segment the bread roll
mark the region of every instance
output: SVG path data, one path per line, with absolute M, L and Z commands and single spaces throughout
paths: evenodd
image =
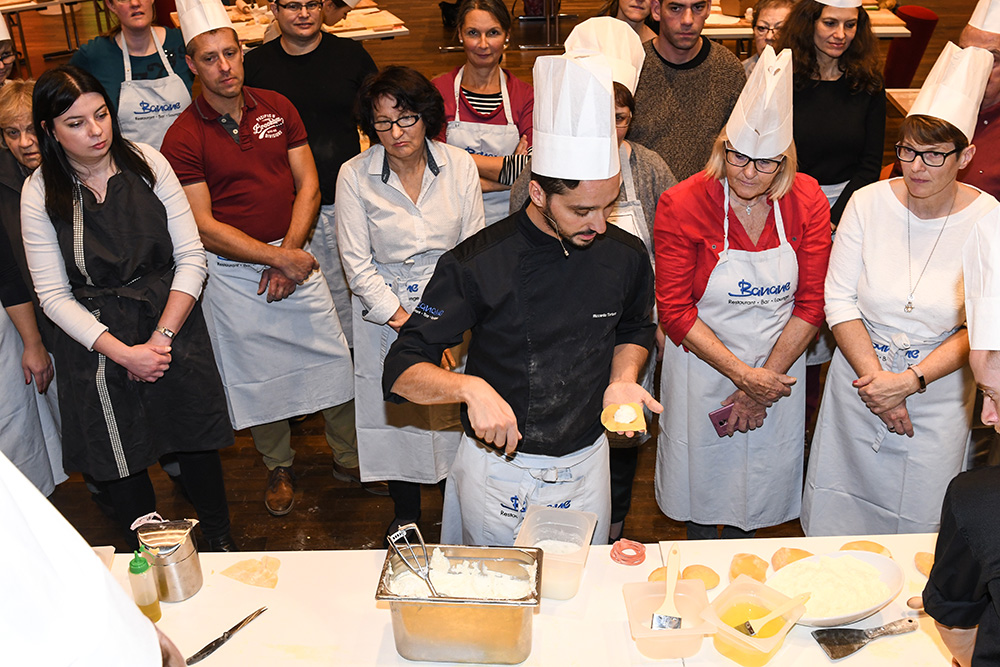
M 796 548 L 782 547 L 775 552 L 771 559 L 772 568 L 776 572 L 790 563 L 815 555 L 810 552 Z
M 745 574 L 760 582 L 766 581 L 766 574 L 768 567 L 768 562 L 753 554 L 745 553 L 738 553 L 733 556 L 730 568 L 729 575 L 730 583 L 741 574 Z
M 699 579 L 704 582 L 706 590 L 711 590 L 718 586 L 720 582 L 720 577 L 714 570 L 707 566 L 698 564 L 694 564 L 685 568 L 681 576 L 682 579 L 690 580 Z
M 934 564 L 934 554 L 926 552 L 917 552 L 914 559 L 916 569 L 925 576 L 928 576 Z
M 880 544 L 872 541 L 863 540 L 849 542 L 843 545 L 840 550 L 843 551 L 866 551 L 876 553 L 887 557 L 891 559 L 892 557 L 891 553 L 887 548 Z

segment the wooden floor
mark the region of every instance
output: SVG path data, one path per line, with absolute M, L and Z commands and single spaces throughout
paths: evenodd
M 380 548 L 384 529 L 394 516 L 390 499 L 372 496 L 358 487 L 335 481 L 331 475 L 332 456 L 322 434 L 322 421 L 316 416 L 293 428 L 293 446 L 297 452 L 295 469 L 299 477 L 295 510 L 281 518 L 268 516 L 262 501 L 267 473 L 247 433 L 238 432 L 236 444 L 222 453 L 235 537 L 245 550 L 275 550 Z M 412 33 L 408 37 L 365 44 L 379 66 L 392 63 L 409 65 L 431 77 L 462 63 L 461 53 L 440 54 L 437 47 L 455 43 L 454 32 L 442 26 L 436 1 L 380 0 L 380 4 L 403 19 Z M 625 536 L 645 542 L 683 538 L 683 527 L 665 517 L 656 506 L 653 488 L 654 447 L 648 444 L 642 450 Z M 55 490 L 52 500 L 90 543 L 126 548 L 114 525 L 96 507 L 78 474 Z M 28 38 L 28 52 L 35 76 L 66 58 L 44 61 L 41 54 L 66 47 L 61 18 L 30 12 L 21 14 Z M 913 85 L 919 86 L 946 40 L 955 40 L 975 5 L 975 0 L 930 0 L 919 3 L 938 13 L 942 18 Z M 515 25 L 506 64 L 516 75 L 530 81 L 530 69 L 536 55 L 547 51 L 520 51 L 516 46 L 545 40 L 538 23 Z M 161 514 L 168 518 L 194 517 L 193 510 L 161 470 L 151 470 Z M 429 541 L 436 541 L 439 535 L 441 496 L 436 487 L 428 487 L 423 493 L 424 515 L 421 524 Z M 97 33 L 92 8 L 82 4 L 77 18 L 81 39 L 86 40 Z M 585 18 L 593 14 L 600 1 L 564 0 L 562 10 Z M 802 535 L 797 521 L 761 531 L 762 536 Z M 894 141 L 894 121 L 890 118 L 887 145 Z M 563 37 L 574 23 L 563 23 Z

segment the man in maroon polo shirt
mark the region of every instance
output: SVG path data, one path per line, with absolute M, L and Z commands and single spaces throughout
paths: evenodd
M 243 87 L 242 50 L 218 0 L 193 1 L 179 6 L 189 68 L 201 79 L 202 93 L 167 132 L 162 149 L 178 176 L 188 198 L 208 254 L 209 276 L 205 291 L 205 309 L 217 361 L 226 390 L 234 429 L 249 428 L 270 472 L 265 498 L 266 508 L 274 515 L 288 514 L 294 502 L 289 417 L 323 410 L 327 437 L 340 470 L 357 468 L 352 362 L 330 292 L 314 257 L 301 248 L 317 215 L 320 199 L 318 175 L 299 114 L 286 98 L 274 92 Z

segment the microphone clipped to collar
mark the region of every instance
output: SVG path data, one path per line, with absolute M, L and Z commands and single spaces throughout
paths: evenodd
M 555 220 L 540 208 L 538 210 L 554 232 L 561 247 L 565 257 L 569 258 L 569 253 L 563 241 L 563 236 Z

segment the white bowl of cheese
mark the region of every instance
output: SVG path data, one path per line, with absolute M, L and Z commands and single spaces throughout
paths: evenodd
M 905 582 L 902 570 L 892 559 L 875 553 L 859 551 L 840 551 L 802 559 L 784 567 L 767 580 L 767 585 L 790 597 L 807 592 L 812 593 L 804 615 L 798 620 L 799 624 L 817 627 L 829 627 L 850 624 L 875 614 L 899 595 Z

